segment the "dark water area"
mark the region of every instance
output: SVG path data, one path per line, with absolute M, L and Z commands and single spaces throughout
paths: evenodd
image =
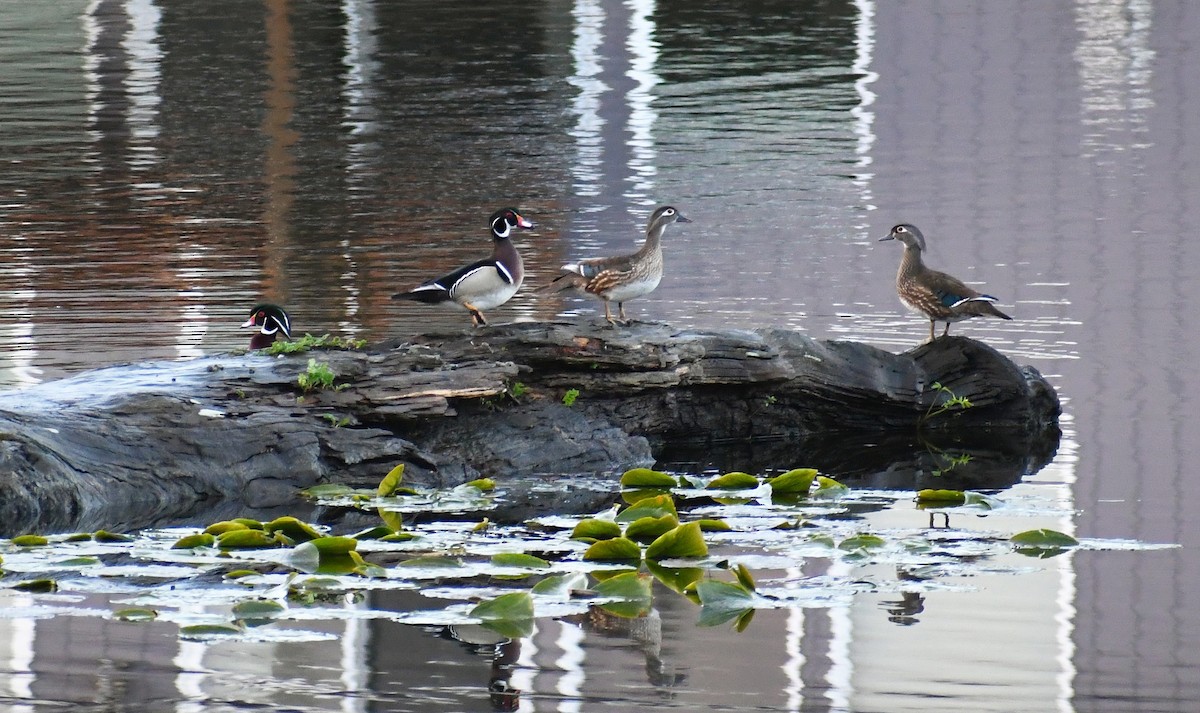
M 525 710 L 650 709 L 1193 711 L 1200 707 L 1200 613 L 1190 604 L 1200 581 L 1200 484 L 1193 481 L 1200 342 L 1193 327 L 1200 249 L 1190 235 L 1197 215 L 1200 5 L 1180 0 L 821 1 L 718 4 L 660 0 L 491 3 L 71 0 L 10 5 L 0 15 L 0 381 L 13 389 L 118 362 L 195 357 L 245 347 L 249 336 L 236 327 L 260 298 L 287 304 L 298 330 L 378 340 L 470 323 L 465 313 L 391 300 L 391 294 L 488 253 L 487 215 L 510 204 L 539 224 L 516 241 L 527 263 L 527 286 L 490 320 L 597 319 L 596 303 L 533 293 L 568 259 L 632 249 L 655 205 L 676 204 L 694 223 L 672 227 L 665 240 L 666 276 L 656 293 L 627 305 L 632 316 L 698 327 L 785 327 L 902 352 L 924 339 L 928 324 L 900 307 L 893 286 L 900 248 L 876 240 L 898 221 L 920 225 L 929 241 L 928 262 L 994 294 L 1014 321 L 977 320 L 952 327 L 1046 373 L 1064 401 L 1063 438 L 1050 462 L 1029 467 L 1004 493 L 1058 503 L 1069 515 L 1026 519 L 1080 536 L 1181 545 L 1161 551 L 1081 551 L 1031 565 L 1021 577 L 995 577 L 929 596 L 917 621 L 889 621 L 877 596 L 764 612 L 746 633 L 696 628 L 681 599 L 656 612 L 657 635 L 604 633 L 550 619 L 515 652 Z M 221 710 L 252 704 L 301 710 L 483 710 L 493 656 L 412 625 L 355 619 L 328 622 L 335 642 L 212 645 L 179 641 L 173 625 L 9 613 L 1 618 L 0 700 L 14 709 Z M 907 463 L 875 486 L 900 487 L 925 473 Z M 908 527 L 923 514 L 884 512 L 870 525 Z M 0 592 L 16 612 L 30 595 Z

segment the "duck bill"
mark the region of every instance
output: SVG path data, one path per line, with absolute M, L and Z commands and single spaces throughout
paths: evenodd
M 889 235 L 883 237 L 878 239 L 879 242 L 887 241 L 896 239 L 894 237 L 894 236 L 889 234 Z
M 253 314 L 249 319 L 240 325 L 240 328 L 245 328 L 256 327 Z
M 517 216 L 517 223 L 518 227 L 525 229 L 531 229 L 535 227 L 534 223 L 524 218 L 518 214 Z
M 676 218 L 676 222 L 681 223 L 692 223 L 692 220 L 681 215 Z

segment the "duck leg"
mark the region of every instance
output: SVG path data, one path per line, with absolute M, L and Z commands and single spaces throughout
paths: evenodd
M 604 301 L 605 309 L 605 318 L 610 325 L 615 326 L 617 325 L 617 321 L 615 321 L 611 315 L 610 306 L 610 302 L 607 300 Z
M 944 331 L 943 336 L 948 336 L 948 334 L 950 326 L 950 322 L 946 322 Z
M 930 342 L 934 341 L 935 337 L 935 320 L 931 319 L 930 322 L 930 333 L 929 340 Z
M 463 305 L 469 312 L 471 316 L 473 326 L 477 327 L 484 326 L 488 324 L 482 312 L 469 303 L 463 303 Z
M 618 302 L 619 312 L 619 318 L 624 325 L 628 325 L 632 323 L 632 320 L 628 319 L 624 309 L 623 302 Z

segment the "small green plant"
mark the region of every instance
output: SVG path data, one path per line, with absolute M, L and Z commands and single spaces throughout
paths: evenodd
M 349 425 L 353 420 L 348 416 L 340 416 L 331 413 L 321 414 L 334 428 L 340 428 Z
M 775 395 L 767 395 L 764 399 L 764 406 L 769 407 L 775 404 L 778 400 Z
M 347 339 L 327 334 L 319 336 L 314 336 L 310 334 L 307 334 L 295 341 L 277 341 L 264 351 L 269 355 L 276 355 L 300 353 L 315 349 L 354 350 L 362 349 L 368 342 L 364 339 Z
M 324 362 L 317 362 L 314 358 L 309 358 L 306 370 L 298 375 L 297 380 L 301 390 L 307 393 L 320 389 L 328 389 L 333 388 L 336 376 L 328 364 Z
M 580 395 L 580 391 L 574 387 L 565 392 L 562 399 L 563 404 L 569 407 L 572 406 Z
M 923 425 L 933 418 L 954 410 L 964 410 L 974 406 L 968 398 L 955 395 L 953 391 L 939 382 L 934 382 L 931 387 L 936 392 L 945 397 L 939 404 L 936 397 L 925 413 L 919 420 L 919 425 Z
M 940 453 L 939 456 L 946 460 L 946 466 L 938 468 L 932 471 L 932 475 L 937 476 L 944 475 L 962 466 L 969 464 L 972 460 L 972 456 L 968 453 L 963 452 L 957 455 L 949 453 Z
M 518 381 L 511 384 L 508 391 L 509 396 L 514 400 L 518 400 L 529 392 L 528 387 L 521 382 Z

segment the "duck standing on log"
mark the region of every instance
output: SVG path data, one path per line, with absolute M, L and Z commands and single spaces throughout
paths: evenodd
M 606 321 L 615 326 L 618 322 L 611 315 L 610 302 L 618 303 L 619 320 L 623 325 L 631 323 L 624 310 L 624 302 L 650 293 L 658 286 L 663 274 L 662 236 L 667 226 L 674 223 L 691 223 L 674 206 L 662 206 L 653 213 L 647 227 L 645 243 L 633 254 L 600 258 L 588 258 L 561 266 L 562 273 L 542 290 L 557 292 L 573 289 L 604 301 Z
M 393 299 L 405 299 L 431 304 L 454 304 L 470 312 L 473 326 L 485 326 L 487 322 L 482 311 L 503 305 L 518 291 L 524 279 L 523 261 L 511 240 L 513 228 L 532 229 L 535 225 L 521 216 L 515 209 L 505 208 L 493 214 L 490 222 L 493 241 L 492 256 L 459 268 L 447 274 L 424 283 L 412 290 L 393 295 Z
M 900 301 L 910 309 L 929 318 L 930 322 L 930 342 L 935 338 L 935 322 L 945 322 L 944 336 L 948 335 L 950 323 L 978 316 L 992 316 L 1007 320 L 1013 319 L 994 306 L 997 298 L 974 290 L 953 276 L 929 268 L 923 263 L 922 253 L 925 248 L 925 240 L 921 232 L 912 224 L 898 224 L 880 241 L 897 240 L 904 244 L 905 248 L 897 275 L 896 286 Z
M 269 303 L 260 303 L 251 310 L 249 318 L 241 324 L 241 328 L 259 328 L 250 341 L 249 350 L 255 350 L 267 348 L 279 338 L 290 339 L 291 322 L 287 311 L 278 305 Z

